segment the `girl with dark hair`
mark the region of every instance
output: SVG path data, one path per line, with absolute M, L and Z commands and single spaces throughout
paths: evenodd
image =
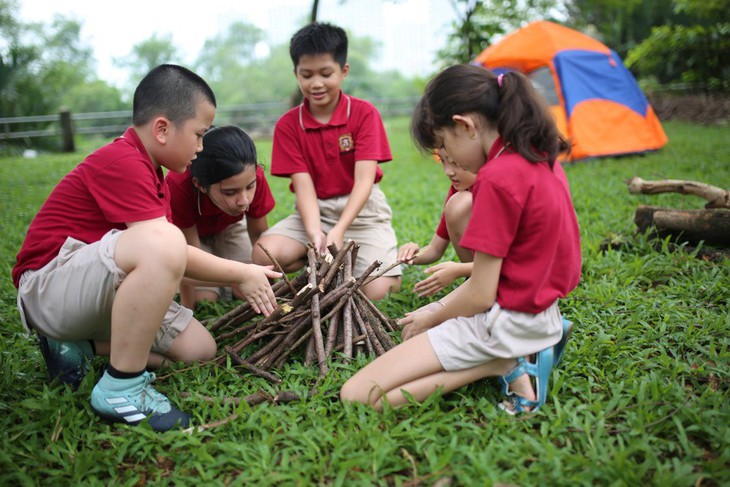
M 500 376 L 507 399 L 498 406 L 511 414 L 536 410 L 545 403 L 552 366 L 559 362 L 573 325 L 561 317 L 557 302 L 578 285 L 581 269 L 579 229 L 565 174 L 556 157 L 570 148 L 527 78 L 515 71 L 498 76 L 478 66 L 458 65 L 446 69 L 430 81 L 413 117 L 412 135 L 423 151 L 443 150 L 456 165 L 478 175 L 472 189 L 472 215 L 459 245 L 474 252 L 471 277 L 441 300 L 426 305 L 401 317 L 403 342 L 356 373 L 342 388 L 341 398 L 346 401 L 359 401 L 381 409 L 384 402 L 399 406 L 412 397 L 421 402 L 436 391 L 448 392 L 487 376 Z
M 427 268 L 425 272 L 429 276 L 414 285 L 414 291 L 420 296 L 432 296 L 460 278 L 471 276 L 473 251 L 461 247 L 460 242 L 471 215 L 472 203 L 471 187 L 476 179 L 476 175 L 459 167 L 450 160 L 444 150 L 439 150 L 437 156 L 442 165 L 444 173 L 451 182 L 438 227 L 429 244 L 422 248 L 415 242 L 404 243 L 398 250 L 398 260 L 411 265 L 419 265 L 430 264 L 442 258 L 450 243 L 460 262 L 446 261 Z
M 203 149 L 184 174 L 168 173 L 167 180 L 170 189 L 173 223 L 181 229 L 189 244 L 223 258 L 250 263 L 252 248 L 260 236 L 268 227 L 266 216 L 276 205 L 265 177 L 263 169 L 257 162 L 257 153 L 253 140 L 241 129 L 233 125 L 211 129 L 203 136 Z M 180 288 L 181 304 L 192 309 L 198 301 L 215 301 L 239 296 L 234 288 L 197 287 L 185 281 Z

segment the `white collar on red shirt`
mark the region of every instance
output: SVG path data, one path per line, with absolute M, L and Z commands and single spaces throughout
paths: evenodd
M 344 99 L 347 103 L 344 115 L 344 119 L 340 120 L 340 109 L 341 103 L 338 102 L 338 106 L 336 108 L 328 125 L 337 125 L 344 124 L 349 118 L 351 111 L 351 98 L 340 91 L 340 102 Z M 298 116 L 300 127 L 304 130 L 307 128 L 317 128 L 323 124 L 314 125 L 308 123 L 305 128 L 305 122 L 303 114 L 305 109 L 305 102 L 308 106 L 308 101 L 305 99 L 299 106 Z M 309 111 L 307 106 L 307 111 Z

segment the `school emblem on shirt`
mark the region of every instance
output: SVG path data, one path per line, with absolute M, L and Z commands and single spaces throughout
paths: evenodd
M 354 149 L 354 144 L 353 140 L 352 135 L 348 133 L 349 134 L 344 134 L 340 135 L 339 140 L 339 148 L 340 152 L 348 152 Z

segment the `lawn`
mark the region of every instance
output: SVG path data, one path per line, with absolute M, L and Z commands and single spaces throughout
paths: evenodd
M 97 373 L 86 378 L 78 392 L 47 382 L 43 361 L 34 340 L 22 333 L 10 272 L 29 222 L 55 183 L 84 156 L 44 154 L 35 159 L 0 158 L 0 336 L 1 390 L 0 485 L 116 484 L 121 485 L 496 485 L 608 485 L 715 486 L 730 484 L 730 410 L 728 406 L 730 265 L 727 260 L 712 262 L 664 242 L 656 245 L 634 234 L 633 213 L 638 204 L 701 209 L 702 199 L 674 194 L 630 196 L 624 182 L 631 177 L 690 179 L 730 188 L 730 138 L 726 128 L 666 122 L 669 144 L 656 154 L 589 161 L 565 166 L 581 227 L 584 266 L 582 283 L 562 304 L 563 313 L 577 325 L 561 366 L 553 371 L 548 402 L 538 413 L 513 418 L 498 411 L 499 391 L 495 380 L 484 380 L 451 394 L 379 413 L 360 405 L 342 405 L 338 400 L 339 387 L 371 357 L 361 355 L 349 366 L 334 361 L 329 374 L 319 381 L 317 368 L 294 360 L 279 371 L 284 383 L 275 387 L 256 377 L 214 365 L 180 366 L 159 374 L 158 387 L 200 424 L 237 417 L 224 425 L 191 435 L 179 431 L 157 434 L 146 427 L 108 425 L 95 418 L 88 401 Z M 395 161 L 385 165 L 382 186 L 394 211 L 394 224 L 400 243 L 415 241 L 425 245 L 433 235 L 448 186 L 438 164 L 418 154 L 410 142 L 405 118 L 386 121 Z M 377 305 L 393 318 L 425 303 L 410 290 L 423 273 L 423 267 L 406 268 L 403 290 Z M 222 399 L 278 390 L 294 390 L 303 400 L 284 404 L 232 405 Z M 277 201 L 270 223 L 291 213 L 293 201 L 284 179 L 269 179 Z M 218 316 L 232 307 L 211 304 L 197 311 L 200 319 Z M 601 243 L 609 236 L 619 236 L 625 243 L 616 249 L 601 251 Z M 269 161 L 271 141 L 257 142 L 263 164 Z M 101 142 L 86 142 L 83 150 L 92 149 Z

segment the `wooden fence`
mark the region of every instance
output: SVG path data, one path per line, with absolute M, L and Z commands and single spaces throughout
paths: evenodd
M 84 113 L 74 113 L 62 108 L 58 114 L 21 117 L 12 117 L 0 118 L 0 142 L 24 139 L 28 141 L 35 138 L 49 137 L 60 138 L 62 151 L 75 152 L 75 136 L 80 135 L 101 135 L 112 137 L 121 134 L 131 123 L 131 110 Z M 285 102 L 262 103 L 224 106 L 218 107 L 215 119 L 215 125 L 236 125 L 244 129 L 254 138 L 271 136 L 276 120 L 289 108 Z M 410 115 L 418 99 L 416 96 L 405 98 L 386 98 L 370 100 L 377 106 L 383 117 Z

